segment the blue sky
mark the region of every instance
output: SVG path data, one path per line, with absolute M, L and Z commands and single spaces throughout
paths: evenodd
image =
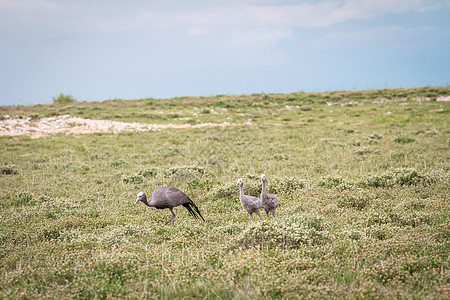
M 263 0 L 155 0 L 151 1 L 137 0 L 0 0 L 0 105 L 25 105 L 52 102 L 52 98 L 60 93 L 71 94 L 80 101 L 101 101 L 109 99 L 168 98 L 183 96 L 211 96 L 219 94 L 286 93 L 301 91 L 350 90 L 450 85 L 450 0 L 335 0 L 313 1 Z

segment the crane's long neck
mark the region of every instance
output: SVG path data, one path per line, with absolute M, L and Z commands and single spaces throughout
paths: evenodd
M 150 207 L 154 207 L 154 205 L 153 205 L 146 200 L 148 199 L 145 199 L 141 201 L 146 205 Z
M 264 180 L 262 180 L 262 194 L 266 195 L 267 194 L 266 189 L 266 181 Z
M 239 192 L 240 197 L 241 201 L 243 199 L 244 195 L 243 185 L 239 185 L 240 194 Z

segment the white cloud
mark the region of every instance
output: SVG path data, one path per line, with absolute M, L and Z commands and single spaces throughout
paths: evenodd
M 181 10 L 169 9 L 165 6 L 157 5 L 145 1 L 131 4 L 127 2 L 109 1 L 105 2 L 33 0 L 0 0 L 0 10 L 4 11 L 3 15 L 9 15 L 24 22 L 29 22 L 29 26 L 40 26 L 40 24 L 48 24 L 72 26 L 72 30 L 82 30 L 86 28 L 99 31 L 112 30 L 128 30 L 145 29 L 152 25 L 161 28 L 172 28 L 181 27 L 195 29 L 201 28 L 205 31 L 212 29 L 227 27 L 233 29 L 237 27 L 254 31 L 256 27 L 264 30 L 271 27 L 275 27 L 277 31 L 284 30 L 288 31 L 295 27 L 326 27 L 339 23 L 352 20 L 371 18 L 377 15 L 388 13 L 403 13 L 414 10 L 425 10 L 438 8 L 438 2 L 429 0 L 349 0 L 345 1 L 333 0 L 315 3 L 310 2 L 291 5 L 276 5 L 280 1 L 231 1 L 231 5 L 223 1 L 219 1 L 217 6 L 213 6 L 209 1 L 197 3 L 188 9 Z M 189 34 L 193 33 L 188 29 Z M 174 5 L 174 1 L 169 1 Z
M 180 38 L 181 34 L 186 37 L 203 36 L 217 40 L 222 46 L 233 47 L 257 47 L 275 45 L 279 42 L 292 37 L 296 29 L 311 28 L 326 28 L 343 22 L 373 18 L 380 15 L 393 13 L 398 14 L 414 11 L 436 9 L 439 5 L 437 0 L 332 0 L 317 2 L 301 2 L 297 4 L 279 4 L 283 1 L 250 0 L 244 1 L 194 1 L 195 5 L 188 6 L 183 2 L 172 0 L 168 4 L 163 1 L 140 1 L 131 3 L 123 1 L 66 1 L 44 0 L 0 0 L 0 25 L 0 29 L 15 26 L 26 29 L 21 32 L 35 37 L 41 33 L 40 40 L 63 36 L 109 34 L 118 36 L 139 35 L 143 39 L 156 36 L 165 40 Z
M 191 35 L 195 36 L 198 35 L 205 35 L 208 31 L 205 29 L 201 27 L 193 27 L 188 30 L 188 34 Z
M 442 7 L 440 4 L 432 4 L 428 6 L 424 6 L 418 9 L 419 12 L 424 12 L 429 11 L 436 10 Z
M 432 40 L 439 36 L 440 29 L 433 27 L 421 27 L 417 28 L 394 26 L 378 26 L 371 28 L 356 28 L 350 31 L 340 32 L 331 32 L 313 41 L 309 41 L 307 47 L 310 49 L 332 49 L 334 50 L 351 48 L 353 51 L 357 49 L 366 49 L 366 51 L 371 51 L 379 53 L 386 52 L 392 52 L 393 48 L 406 53 L 412 50 L 421 47 L 428 47 L 430 38 Z

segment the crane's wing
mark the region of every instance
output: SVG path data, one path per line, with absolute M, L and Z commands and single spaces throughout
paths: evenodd
M 182 205 L 188 210 L 191 215 L 197 218 L 201 218 L 204 222 L 205 221 L 200 212 L 198 208 L 190 198 L 180 190 L 176 188 L 172 187 L 161 187 L 157 189 L 152 193 L 152 198 L 151 205 L 157 208 L 170 208 Z
M 244 207 L 247 211 L 251 210 L 253 211 L 258 210 L 262 208 L 261 202 L 259 198 L 247 195 L 244 195 L 244 201 L 243 205 Z
M 168 208 L 177 206 L 181 205 L 185 203 L 192 203 L 191 199 L 185 194 L 177 188 L 169 187 L 160 187 L 153 192 L 152 195 L 151 205 L 157 208 Z
M 272 207 L 277 207 L 281 206 L 276 196 L 274 195 L 269 195 L 268 194 L 269 198 L 268 204 Z

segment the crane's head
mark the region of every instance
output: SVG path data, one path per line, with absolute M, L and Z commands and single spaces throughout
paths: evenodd
M 140 201 L 145 202 L 143 203 L 147 202 L 146 194 L 144 192 L 140 192 L 137 194 L 137 198 L 136 200 L 135 205 Z
M 261 176 L 261 180 L 265 181 L 266 179 L 266 178 L 265 174 L 262 174 Z
M 238 179 L 237 182 L 237 186 L 242 186 L 243 184 L 243 180 L 242 179 Z

